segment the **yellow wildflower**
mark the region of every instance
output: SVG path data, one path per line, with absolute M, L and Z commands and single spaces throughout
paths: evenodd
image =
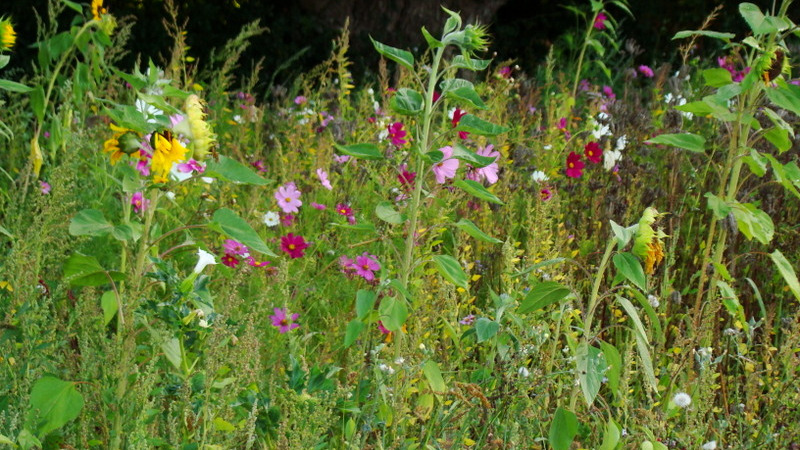
M 16 33 L 11 23 L 10 19 L 0 19 L 0 51 L 6 50 L 10 50 L 15 45 L 16 39 Z
M 153 171 L 155 179 L 165 181 L 167 175 L 170 171 L 174 163 L 184 160 L 187 150 L 178 140 L 174 138 L 170 132 L 156 133 L 153 148 L 153 153 L 151 163 L 151 170 Z
M 187 114 L 187 118 L 191 132 L 193 152 L 192 157 L 197 160 L 201 160 L 205 158 L 212 146 L 215 145 L 216 136 L 211 127 L 205 120 L 204 106 L 202 100 L 196 95 L 193 94 L 188 96 L 184 105 Z
M 108 126 L 115 132 L 113 136 L 104 142 L 104 153 L 111 153 L 110 158 L 111 164 L 114 165 L 119 161 L 124 154 L 130 154 L 137 156 L 135 154 L 138 149 L 135 140 L 122 146 L 120 144 L 120 137 L 129 133 L 134 133 L 133 131 L 126 128 L 116 126 L 113 123 Z
M 100 21 L 102 20 L 101 16 L 107 14 L 107 9 L 103 5 L 103 0 L 92 0 L 91 7 L 92 14 L 94 20 Z
M 654 273 L 656 267 L 661 263 L 664 258 L 663 246 L 661 240 L 655 237 L 651 242 L 647 244 L 647 253 L 645 257 L 645 273 L 649 275 Z

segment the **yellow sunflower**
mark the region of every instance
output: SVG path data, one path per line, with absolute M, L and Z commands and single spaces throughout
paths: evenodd
M 108 125 L 115 133 L 111 138 L 105 141 L 103 149 L 105 153 L 111 153 L 110 158 L 111 164 L 114 165 L 120 160 L 123 155 L 128 154 L 135 156 L 138 148 L 138 142 L 135 141 L 127 142 L 123 145 L 120 144 L 120 139 L 125 135 L 131 134 L 131 135 L 135 136 L 134 132 L 126 128 L 116 126 L 113 123 Z M 136 148 L 130 146 L 134 144 Z
M 92 14 L 94 20 L 100 21 L 102 20 L 101 16 L 107 13 L 107 9 L 103 5 L 103 0 L 92 0 L 91 7 Z
M 174 138 L 170 132 L 155 133 L 153 156 L 152 155 L 151 166 L 155 179 L 164 182 L 174 163 L 184 160 L 187 150 L 178 140 Z
M 0 51 L 7 50 L 11 50 L 14 45 L 16 41 L 16 33 L 11 23 L 10 19 L 0 19 Z

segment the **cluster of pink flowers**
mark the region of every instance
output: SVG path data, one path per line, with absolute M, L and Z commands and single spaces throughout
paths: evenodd
M 253 267 L 265 267 L 271 263 L 268 261 L 257 261 L 254 257 L 250 255 L 248 247 L 243 244 L 242 243 L 232 239 L 226 239 L 223 245 L 224 255 L 221 259 L 222 264 L 228 267 L 237 267 L 243 259 L 249 265 Z
M 566 176 L 573 178 L 581 178 L 585 164 L 581 159 L 580 155 L 571 151 L 567 158 Z M 598 142 L 593 141 L 586 144 L 584 148 L 584 154 L 588 160 L 594 164 L 599 164 L 602 160 L 603 151 Z M 548 200 L 550 194 L 548 191 Z
M 344 255 L 340 257 L 339 262 L 342 272 L 348 275 L 354 274 L 361 277 L 371 282 L 376 280 L 374 272 L 381 270 L 381 266 L 377 259 L 377 257 L 366 252 L 363 253 L 363 254 L 352 259 Z
M 733 63 L 732 58 L 728 58 L 718 57 L 717 60 L 719 67 L 727 70 L 731 75 L 733 82 L 739 82 L 749 73 L 751 69 L 750 67 L 746 67 L 742 70 L 737 70 Z

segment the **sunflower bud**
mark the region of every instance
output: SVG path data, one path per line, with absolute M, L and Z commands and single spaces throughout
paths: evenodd
M 16 33 L 11 23 L 10 19 L 6 18 L 0 18 L 0 52 L 5 51 L 10 51 L 15 44 L 16 40 Z
M 132 132 L 127 132 L 118 138 L 119 150 L 124 153 L 130 155 L 134 153 L 140 149 L 141 145 L 140 139 L 136 133 Z
M 191 130 L 193 154 L 192 157 L 197 160 L 202 160 L 209 152 L 212 146 L 215 145 L 216 136 L 211 127 L 205 120 L 204 106 L 202 100 L 196 95 L 192 94 L 187 97 L 184 107 L 187 115 L 187 120 Z

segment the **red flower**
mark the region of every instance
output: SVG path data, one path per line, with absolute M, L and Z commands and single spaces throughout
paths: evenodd
M 460 121 L 462 117 L 468 114 L 466 111 L 456 108 L 453 112 L 453 116 L 451 121 L 453 129 L 457 126 Z M 458 133 L 460 139 L 467 139 L 469 133 L 464 131 L 460 131 Z
M 234 255 L 227 253 L 221 258 L 221 262 L 226 266 L 231 267 L 236 267 L 240 262 Z
M 580 178 L 582 175 L 582 170 L 585 165 L 580 159 L 580 155 L 579 155 L 574 152 L 570 152 L 567 158 L 567 162 L 566 175 L 573 178 Z
M 281 238 L 281 250 L 285 252 L 292 258 L 298 258 L 304 256 L 304 251 L 309 245 L 302 236 L 296 236 L 291 233 Z
M 584 153 L 588 160 L 596 164 L 601 162 L 603 152 L 599 144 L 593 141 L 585 145 Z

